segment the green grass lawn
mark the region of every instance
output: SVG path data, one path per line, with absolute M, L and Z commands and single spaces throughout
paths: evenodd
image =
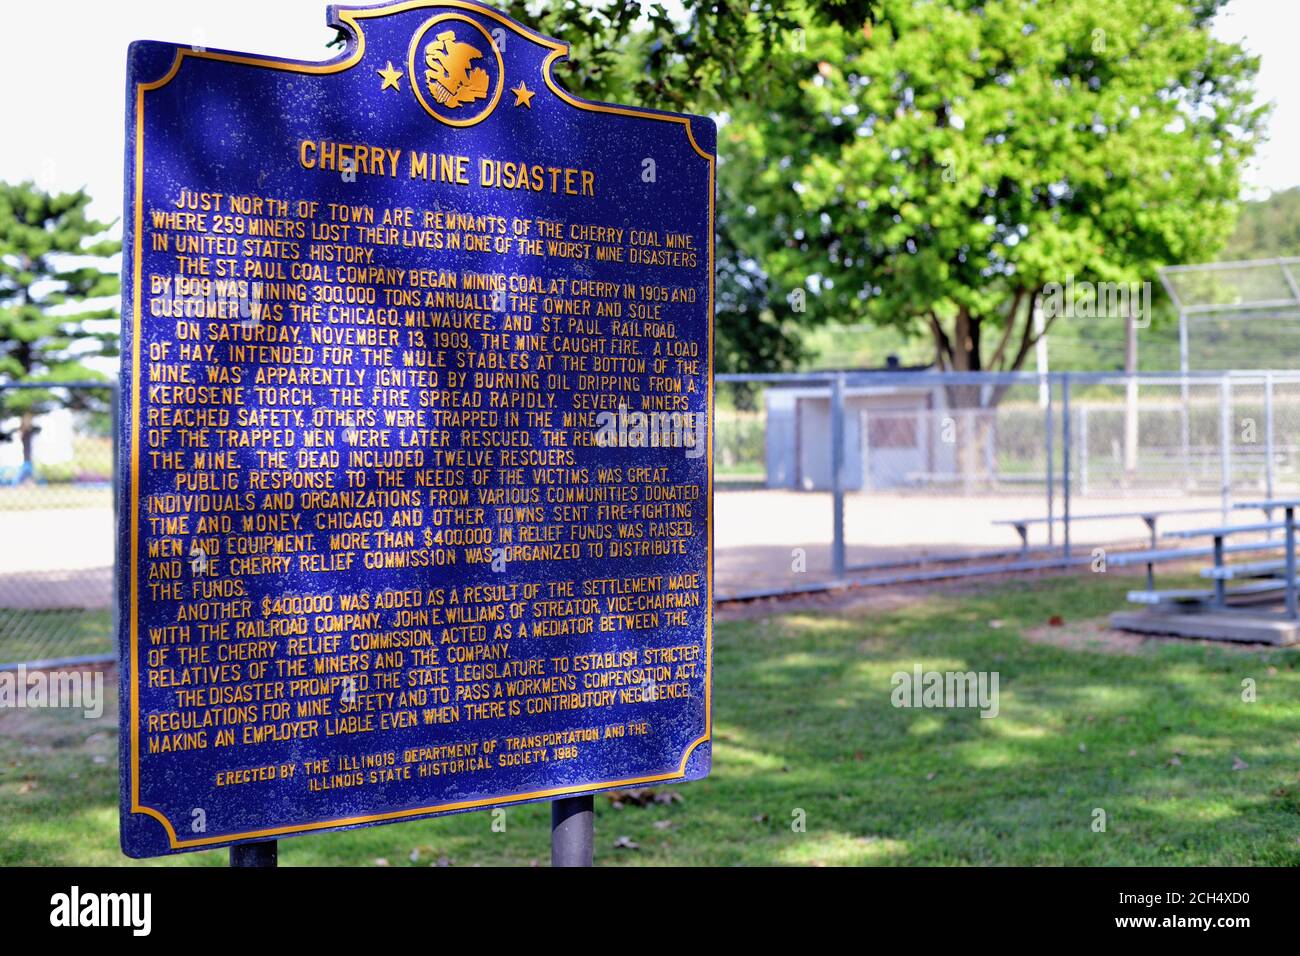
M 596 852 L 600 864 L 1176 864 L 1300 864 L 1300 653 L 1153 640 L 1127 654 L 1027 641 L 1022 634 L 1060 615 L 1068 626 L 1119 607 L 1130 578 L 1085 575 L 1000 585 L 929 599 L 896 611 L 849 615 L 802 613 L 719 623 L 715 659 L 715 754 L 709 780 L 672 789 L 682 802 L 618 809 L 597 797 Z M 0 711 L 0 864 L 118 864 L 115 717 L 92 723 L 67 712 Z M 505 833 L 494 832 L 489 812 L 286 840 L 281 845 L 282 864 L 524 864 L 547 862 L 549 808 L 535 805 L 507 810 Z M 890 676 L 918 664 L 928 670 L 999 671 L 1000 716 L 981 720 L 975 711 L 894 709 Z M 174 857 L 179 865 L 221 865 L 224 851 Z M 1257 701 L 1242 701 L 1244 678 L 1256 681 Z M 1106 832 L 1093 832 L 1096 808 L 1106 811 Z M 807 817 L 804 833 L 790 825 L 799 810 Z M 640 849 L 614 849 L 625 836 Z
M 34 611 L 25 609 L 0 608 L 0 663 L 62 659 L 116 653 L 113 638 L 112 612 L 107 609 L 90 610 L 76 609 Z M 0 723 L 5 718 L 0 711 Z

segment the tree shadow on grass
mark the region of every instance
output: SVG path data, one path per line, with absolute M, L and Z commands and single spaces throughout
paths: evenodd
M 1066 578 L 998 588 L 866 614 L 798 614 L 718 623 L 714 664 L 714 771 L 709 779 L 674 789 L 682 802 L 616 809 L 597 796 L 596 851 L 600 864 L 771 864 L 810 865 L 981 864 L 1300 864 L 1300 787 L 1294 755 L 1300 750 L 1300 653 L 1272 650 L 1245 653 L 1177 642 L 1155 643 L 1130 656 L 1030 643 L 1020 636 L 1055 613 L 1076 621 L 1122 602 L 1123 582 L 1095 584 Z M 53 712 L 0 716 L 0 861 L 45 864 L 126 863 L 117 846 L 116 718 L 112 707 L 94 723 Z M 283 841 L 285 865 L 546 864 L 550 816 L 544 804 L 508 809 L 504 834 L 485 812 Z M 998 671 L 999 715 L 982 720 L 974 710 L 898 709 L 891 704 L 891 675 L 919 664 L 926 670 Z M 168 858 L 175 865 L 223 865 L 224 850 Z M 1256 679 L 1256 703 L 1241 700 L 1242 678 Z M 1097 810 L 1105 812 L 1105 831 L 1094 830 Z
M 940 599 L 858 620 L 836 615 L 792 615 L 758 628 L 720 626 L 715 699 L 718 739 L 710 814 L 713 826 L 732 831 L 742 863 L 768 852 L 771 860 L 806 860 L 796 841 L 823 848 L 832 862 L 851 862 L 853 840 L 866 840 L 858 862 L 921 863 L 1191 864 L 1298 863 L 1295 755 L 1300 728 L 1300 683 L 1295 652 L 1269 650 L 1246 654 L 1172 642 L 1124 657 L 1026 643 L 1019 632 L 1043 622 L 1047 610 L 1079 618 L 1118 596 L 1117 588 L 1060 579 L 1046 584 L 1003 586 L 976 598 Z M 891 675 L 919 664 L 924 670 L 997 671 L 1000 677 L 999 716 L 983 720 L 972 710 L 898 709 L 891 704 Z M 1251 704 L 1241 699 L 1243 678 L 1254 677 L 1259 697 Z M 806 833 L 791 828 L 791 813 L 806 813 Z

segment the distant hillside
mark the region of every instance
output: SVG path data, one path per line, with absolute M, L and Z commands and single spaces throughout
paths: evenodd
M 1268 199 L 1243 203 L 1237 229 L 1218 258 L 1225 260 L 1257 259 L 1284 256 L 1300 256 L 1300 187 L 1273 193 Z

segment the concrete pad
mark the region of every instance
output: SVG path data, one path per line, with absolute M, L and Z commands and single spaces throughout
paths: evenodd
M 1150 611 L 1123 611 L 1112 614 L 1110 618 L 1111 626 L 1117 629 L 1147 634 L 1268 644 L 1286 646 L 1300 643 L 1300 621 L 1292 621 L 1250 613 L 1216 610 L 1197 613 L 1185 613 Z

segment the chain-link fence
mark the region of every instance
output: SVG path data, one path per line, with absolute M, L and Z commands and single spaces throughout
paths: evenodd
M 947 373 L 908 371 L 719 376 L 715 500 L 715 570 L 718 597 L 755 597 L 829 587 L 840 582 L 884 583 L 1072 565 L 1090 561 L 1092 548 L 1145 547 L 1167 532 L 1219 522 L 1236 500 L 1278 497 L 1300 485 L 1300 375 L 1294 372 L 1174 373 Z
M 115 388 L 105 384 L 73 384 L 56 386 L 0 384 L 0 665 L 39 661 L 105 657 L 113 655 L 114 475 Z
M 1263 355 L 1273 368 L 1296 368 L 1300 353 L 1300 258 L 1290 258 L 1213 262 L 1164 267 L 1159 270 L 1161 283 L 1178 313 L 1178 368 L 1182 370 L 1224 370 L 1254 367 Z
M 1111 373 L 994 374 L 887 371 L 718 376 L 714 444 L 715 593 L 722 599 L 816 590 L 847 581 L 883 583 L 1084 563 L 1093 547 L 1142 547 L 1166 532 L 1218 522 L 1234 501 L 1300 494 L 1300 372 L 1267 372 L 1118 375 Z M 113 391 L 108 386 L 0 387 L 0 664 L 111 655 L 113 648 Z

